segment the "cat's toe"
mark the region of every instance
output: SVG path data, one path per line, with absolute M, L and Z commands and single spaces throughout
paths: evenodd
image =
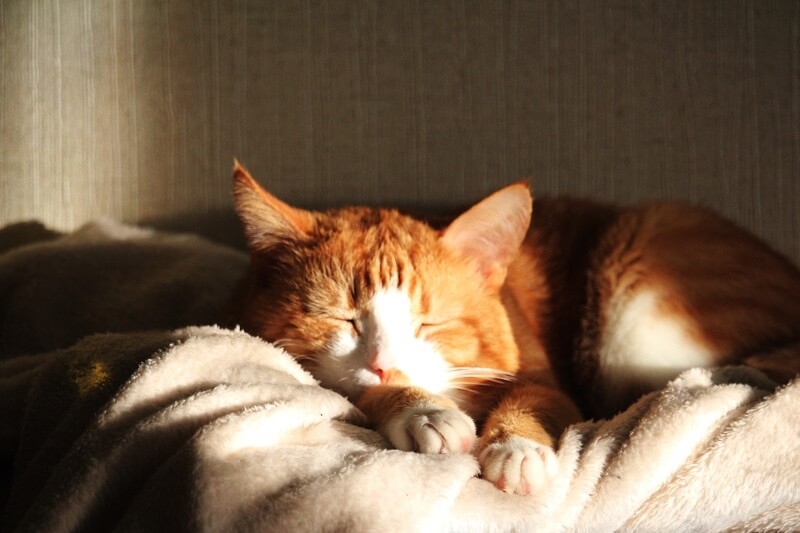
M 558 473 L 558 461 L 555 453 L 549 446 L 543 445 L 522 437 L 513 436 L 502 442 L 490 444 L 481 452 L 479 459 L 483 478 L 493 483 L 500 489 L 506 492 L 523 495 L 527 495 L 541 492 L 547 488 Z
M 417 407 L 404 410 L 387 424 L 386 432 L 389 439 L 395 447 L 402 450 L 426 453 L 465 453 L 470 451 L 476 439 L 475 424 L 471 418 L 457 409 L 447 409 Z

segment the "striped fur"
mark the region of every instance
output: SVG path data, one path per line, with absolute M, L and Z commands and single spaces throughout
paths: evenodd
M 248 331 L 280 345 L 300 360 L 324 385 L 350 396 L 396 447 L 426 452 L 460 452 L 475 443 L 485 477 L 506 491 L 526 494 L 546 486 L 554 464 L 553 447 L 563 428 L 585 416 L 608 416 L 688 367 L 750 362 L 786 380 L 799 368 L 797 351 L 778 348 L 800 337 L 800 272 L 787 260 L 733 224 L 705 210 L 673 203 L 623 209 L 577 200 L 539 200 L 531 218 L 532 199 L 526 185 L 514 184 L 490 196 L 439 230 L 395 210 L 361 207 L 315 212 L 290 207 L 268 193 L 237 163 L 233 174 L 236 204 L 250 248 L 253 263 L 237 297 L 237 321 Z M 766 349 L 778 354 L 757 356 Z

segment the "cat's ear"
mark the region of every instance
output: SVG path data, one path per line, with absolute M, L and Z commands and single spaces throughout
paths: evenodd
M 472 262 L 483 276 L 489 286 L 499 288 L 504 282 L 508 266 L 516 255 L 529 227 L 532 210 L 532 198 L 528 184 L 520 182 L 501 189 L 479 202 L 455 219 L 444 231 L 440 239 L 443 245 L 460 256 Z
M 279 243 L 293 242 L 305 238 L 314 226 L 314 215 L 310 212 L 288 205 L 264 190 L 238 161 L 234 159 L 233 180 L 234 203 L 237 213 L 243 224 L 246 239 L 251 251 L 264 251 Z

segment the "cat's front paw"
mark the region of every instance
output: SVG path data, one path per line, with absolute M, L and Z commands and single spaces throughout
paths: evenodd
M 480 453 L 479 458 L 483 478 L 493 483 L 500 489 L 509 493 L 524 495 L 528 495 L 544 491 L 556 476 L 558 469 L 558 462 L 555 452 L 548 446 L 540 444 L 524 437 L 513 436 L 502 442 L 494 443 L 489 445 Z
M 392 444 L 398 449 L 406 451 L 415 451 L 423 453 L 469 453 L 476 441 L 476 428 L 474 422 L 469 416 L 457 409 L 452 408 L 446 409 L 431 407 L 418 407 L 407 407 L 397 415 L 390 419 L 385 428 L 386 435 Z

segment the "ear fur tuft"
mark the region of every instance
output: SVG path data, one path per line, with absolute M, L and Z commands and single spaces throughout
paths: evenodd
M 314 215 L 310 212 L 286 204 L 263 189 L 238 160 L 234 158 L 233 177 L 233 188 L 235 208 L 244 228 L 246 239 L 251 251 L 264 251 L 279 243 L 302 239 L 308 235 L 314 224 Z

